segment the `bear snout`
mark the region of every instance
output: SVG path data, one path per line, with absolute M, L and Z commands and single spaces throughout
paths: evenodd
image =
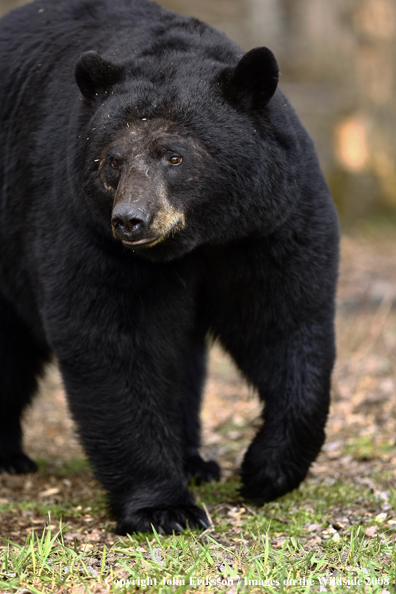
M 127 203 L 116 204 L 113 210 L 111 223 L 115 238 L 129 245 L 140 244 L 151 242 L 154 238 L 150 236 L 150 224 L 152 217 L 150 212 L 139 206 Z

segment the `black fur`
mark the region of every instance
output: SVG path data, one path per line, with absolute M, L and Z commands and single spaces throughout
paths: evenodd
M 259 47 L 246 54 L 219 33 L 199 21 L 171 13 L 145 0 L 41 0 L 10 13 L 0 22 L 0 292 L 0 469 L 23 473 L 36 467 L 22 452 L 19 419 L 36 388 L 36 378 L 52 351 L 56 354 L 82 443 L 108 496 L 121 533 L 156 529 L 167 533 L 188 526 L 207 527 L 207 516 L 195 505 L 187 487 L 187 479 L 209 480 L 220 476 L 216 462 L 204 462 L 199 455 L 199 408 L 205 373 L 207 336 L 218 339 L 265 402 L 263 426 L 248 450 L 242 466 L 243 495 L 262 504 L 297 487 L 321 448 L 329 403 L 329 386 L 334 357 L 334 300 L 338 255 L 338 225 L 329 193 L 318 167 L 313 144 L 277 85 L 278 67 L 270 50 Z

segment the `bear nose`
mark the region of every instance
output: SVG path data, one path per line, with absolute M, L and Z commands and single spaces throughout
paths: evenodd
M 143 237 L 150 221 L 150 214 L 139 206 L 127 204 L 119 204 L 114 207 L 112 215 L 112 225 L 116 238 L 123 240 L 131 240 Z

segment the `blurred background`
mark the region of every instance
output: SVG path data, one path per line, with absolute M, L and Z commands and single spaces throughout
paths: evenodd
M 266 45 L 276 53 L 281 69 L 281 85 L 315 141 L 321 163 L 338 209 L 343 225 L 347 227 L 362 219 L 396 221 L 396 103 L 395 99 L 396 27 L 396 0 L 272 0 L 159 0 L 166 8 L 197 17 L 211 24 L 225 33 L 245 50 L 260 45 Z M 0 15 L 26 2 L 23 0 L 0 0 Z

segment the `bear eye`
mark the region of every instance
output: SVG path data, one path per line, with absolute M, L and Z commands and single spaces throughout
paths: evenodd
M 170 162 L 171 164 L 176 166 L 181 164 L 182 162 L 182 158 L 179 156 L 175 156 L 177 155 L 170 157 Z
M 120 165 L 120 162 L 116 159 L 113 158 L 110 162 L 112 168 L 115 169 L 119 169 Z

